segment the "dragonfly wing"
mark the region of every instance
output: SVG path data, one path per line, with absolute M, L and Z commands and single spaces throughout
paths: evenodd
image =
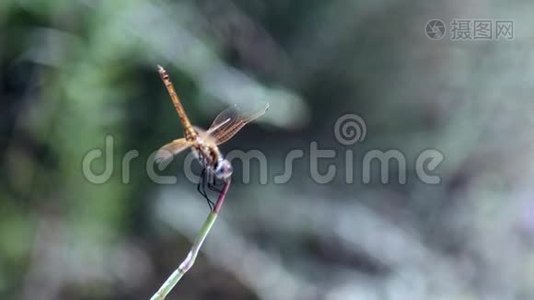
M 224 143 L 230 139 L 247 124 L 263 115 L 270 105 L 266 104 L 260 109 L 247 112 L 242 110 L 235 106 L 229 108 L 221 112 L 214 120 L 207 132 L 211 137 L 215 139 L 217 145 Z
M 215 144 L 217 144 L 217 140 L 207 131 L 203 129 L 196 126 L 192 126 L 193 128 L 200 138 L 200 139 L 206 143 Z
M 175 155 L 185 150 L 190 147 L 192 143 L 184 138 L 180 138 L 180 139 L 173 140 L 173 141 L 161 147 L 157 152 L 155 157 L 155 161 L 159 164 L 160 164 L 169 160 Z

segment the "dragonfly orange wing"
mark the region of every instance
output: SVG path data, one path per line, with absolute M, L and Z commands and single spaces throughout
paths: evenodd
M 262 108 L 251 112 L 245 112 L 234 106 L 226 109 L 219 114 L 212 123 L 207 132 L 211 137 L 215 139 L 217 145 L 224 143 L 230 139 L 247 124 L 263 115 L 268 109 L 269 105 L 265 104 Z
M 184 138 L 180 138 L 180 139 L 173 140 L 173 141 L 161 147 L 157 152 L 155 157 L 155 161 L 158 163 L 162 163 L 171 159 L 175 155 L 185 150 L 193 145 L 193 142 L 188 141 Z

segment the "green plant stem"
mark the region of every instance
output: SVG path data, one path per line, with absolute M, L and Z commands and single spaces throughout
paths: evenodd
M 187 256 L 180 265 L 168 278 L 154 295 L 149 299 L 154 300 L 163 300 L 180 280 L 183 276 L 193 265 L 200 249 L 217 218 L 219 212 L 223 204 L 230 185 L 230 180 L 225 182 L 223 189 L 218 198 L 213 209 L 208 216 L 203 225 L 194 242 L 190 251 Z

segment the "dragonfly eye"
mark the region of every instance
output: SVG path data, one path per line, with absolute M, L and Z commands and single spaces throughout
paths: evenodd
M 232 166 L 228 160 L 224 159 L 219 161 L 216 165 L 215 170 L 215 176 L 220 179 L 228 179 L 232 174 L 233 170 Z

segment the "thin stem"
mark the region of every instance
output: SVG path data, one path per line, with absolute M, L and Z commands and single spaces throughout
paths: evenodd
M 220 193 L 213 209 L 208 216 L 203 225 L 194 242 L 190 251 L 187 256 L 177 269 L 173 272 L 154 295 L 149 299 L 154 300 L 163 300 L 180 280 L 183 276 L 193 265 L 200 249 L 204 241 L 211 229 L 223 204 L 230 185 L 230 179 L 224 183 L 223 191 Z

